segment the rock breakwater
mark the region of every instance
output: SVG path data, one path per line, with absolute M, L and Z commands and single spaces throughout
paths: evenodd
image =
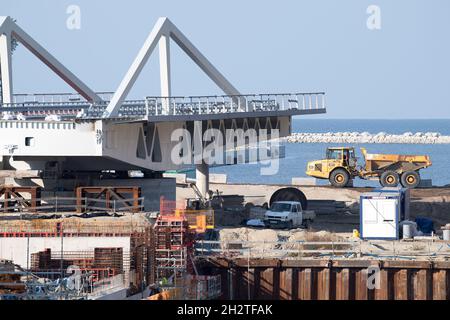
M 372 134 L 368 132 L 329 132 L 327 133 L 294 133 L 285 139 L 289 143 L 340 143 L 363 144 L 450 144 L 450 136 L 444 136 L 439 133 L 433 132 L 416 132 L 418 133 L 407 132 L 403 134 L 389 134 L 385 132 L 381 132 L 376 134 Z

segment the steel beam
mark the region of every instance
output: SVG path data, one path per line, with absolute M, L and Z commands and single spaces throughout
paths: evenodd
M 11 48 L 11 34 L 0 34 L 0 67 L 2 83 L 2 103 L 7 104 L 13 103 L 13 92 L 12 71 Z
M 117 117 L 121 106 L 133 86 L 156 46 L 160 44 L 161 84 L 162 96 L 168 96 L 166 93 L 170 92 L 170 54 L 168 42 L 170 38 L 205 72 L 211 80 L 217 84 L 226 94 L 235 96 L 240 95 L 239 91 L 218 71 L 182 33 L 167 17 L 160 17 L 157 22 L 119 86 L 109 104 L 104 114 L 104 117 Z
M 161 96 L 162 97 L 167 97 L 167 99 L 163 99 L 162 104 L 163 114 L 169 114 L 170 102 L 169 97 L 171 97 L 171 79 L 170 56 L 170 35 L 162 35 L 159 41 L 159 48 L 160 70 Z
M 101 98 L 92 90 L 70 71 L 44 48 L 15 23 L 10 17 L 0 17 L 0 34 L 9 35 L 14 38 L 22 44 L 33 54 L 54 72 L 64 81 L 87 100 L 91 102 L 101 101 Z M 0 51 L 2 54 L 0 58 L 6 59 L 7 63 L 11 60 L 7 57 L 8 50 L 7 46 L 10 41 L 6 40 L 7 44 L 5 46 L 5 40 L 4 38 L 0 44 Z M 2 79 L 12 79 L 12 69 L 6 68 L 9 70 L 3 71 L 2 69 Z M 12 96 L 12 87 L 10 87 L 11 94 Z M 2 68 L 3 66 L 5 63 L 2 63 Z M 11 82 L 9 81 L 9 86 Z

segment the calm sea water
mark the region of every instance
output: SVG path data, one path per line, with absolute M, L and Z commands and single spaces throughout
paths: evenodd
M 313 160 L 323 159 L 325 155 L 325 149 L 329 146 L 337 146 L 332 144 L 286 144 L 285 158 L 280 160 L 278 174 L 270 176 L 260 176 L 260 164 L 250 164 L 221 167 L 211 169 L 211 173 L 224 173 L 228 175 L 228 181 L 232 183 L 252 183 L 287 184 L 291 182 L 292 177 L 306 177 L 305 173 L 307 162 Z M 344 120 L 312 119 L 304 118 L 293 120 L 293 132 L 314 132 L 318 133 L 335 132 L 366 132 L 375 133 L 384 132 L 394 134 L 401 134 L 407 132 L 438 132 L 444 135 L 450 135 L 450 119 L 438 120 Z M 354 147 L 366 147 L 369 153 L 425 154 L 430 156 L 433 163 L 432 167 L 421 171 L 422 178 L 431 179 L 435 185 L 445 185 L 450 184 L 450 145 L 412 145 L 390 144 L 376 144 L 364 145 L 360 144 Z M 366 181 L 358 179 L 354 181 L 357 186 L 377 186 L 378 182 Z M 361 154 L 358 149 L 359 160 L 362 164 Z M 322 185 L 327 182 L 319 181 Z

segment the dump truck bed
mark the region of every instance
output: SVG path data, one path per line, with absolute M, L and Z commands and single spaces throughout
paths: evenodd
M 371 154 L 367 153 L 366 149 L 362 148 L 361 149 L 365 159 L 365 169 L 366 173 L 376 172 L 381 170 L 385 170 L 389 169 L 400 173 L 408 171 L 414 171 L 429 167 L 432 165 L 430 157 L 422 155 L 410 155 L 388 154 Z

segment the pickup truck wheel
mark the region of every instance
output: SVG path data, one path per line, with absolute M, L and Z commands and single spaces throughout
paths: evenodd
M 346 187 L 350 179 L 350 175 L 349 174 L 346 170 L 342 169 L 336 169 L 336 170 L 332 172 L 329 179 L 332 186 L 341 188 Z
M 396 172 L 392 171 L 387 171 L 383 173 L 380 178 L 380 184 L 384 187 L 397 187 L 399 184 L 400 180 L 399 176 Z
M 420 183 L 420 176 L 418 172 L 414 171 L 408 171 L 410 172 L 405 172 L 401 177 L 401 183 L 403 187 L 411 189 L 416 188 Z

